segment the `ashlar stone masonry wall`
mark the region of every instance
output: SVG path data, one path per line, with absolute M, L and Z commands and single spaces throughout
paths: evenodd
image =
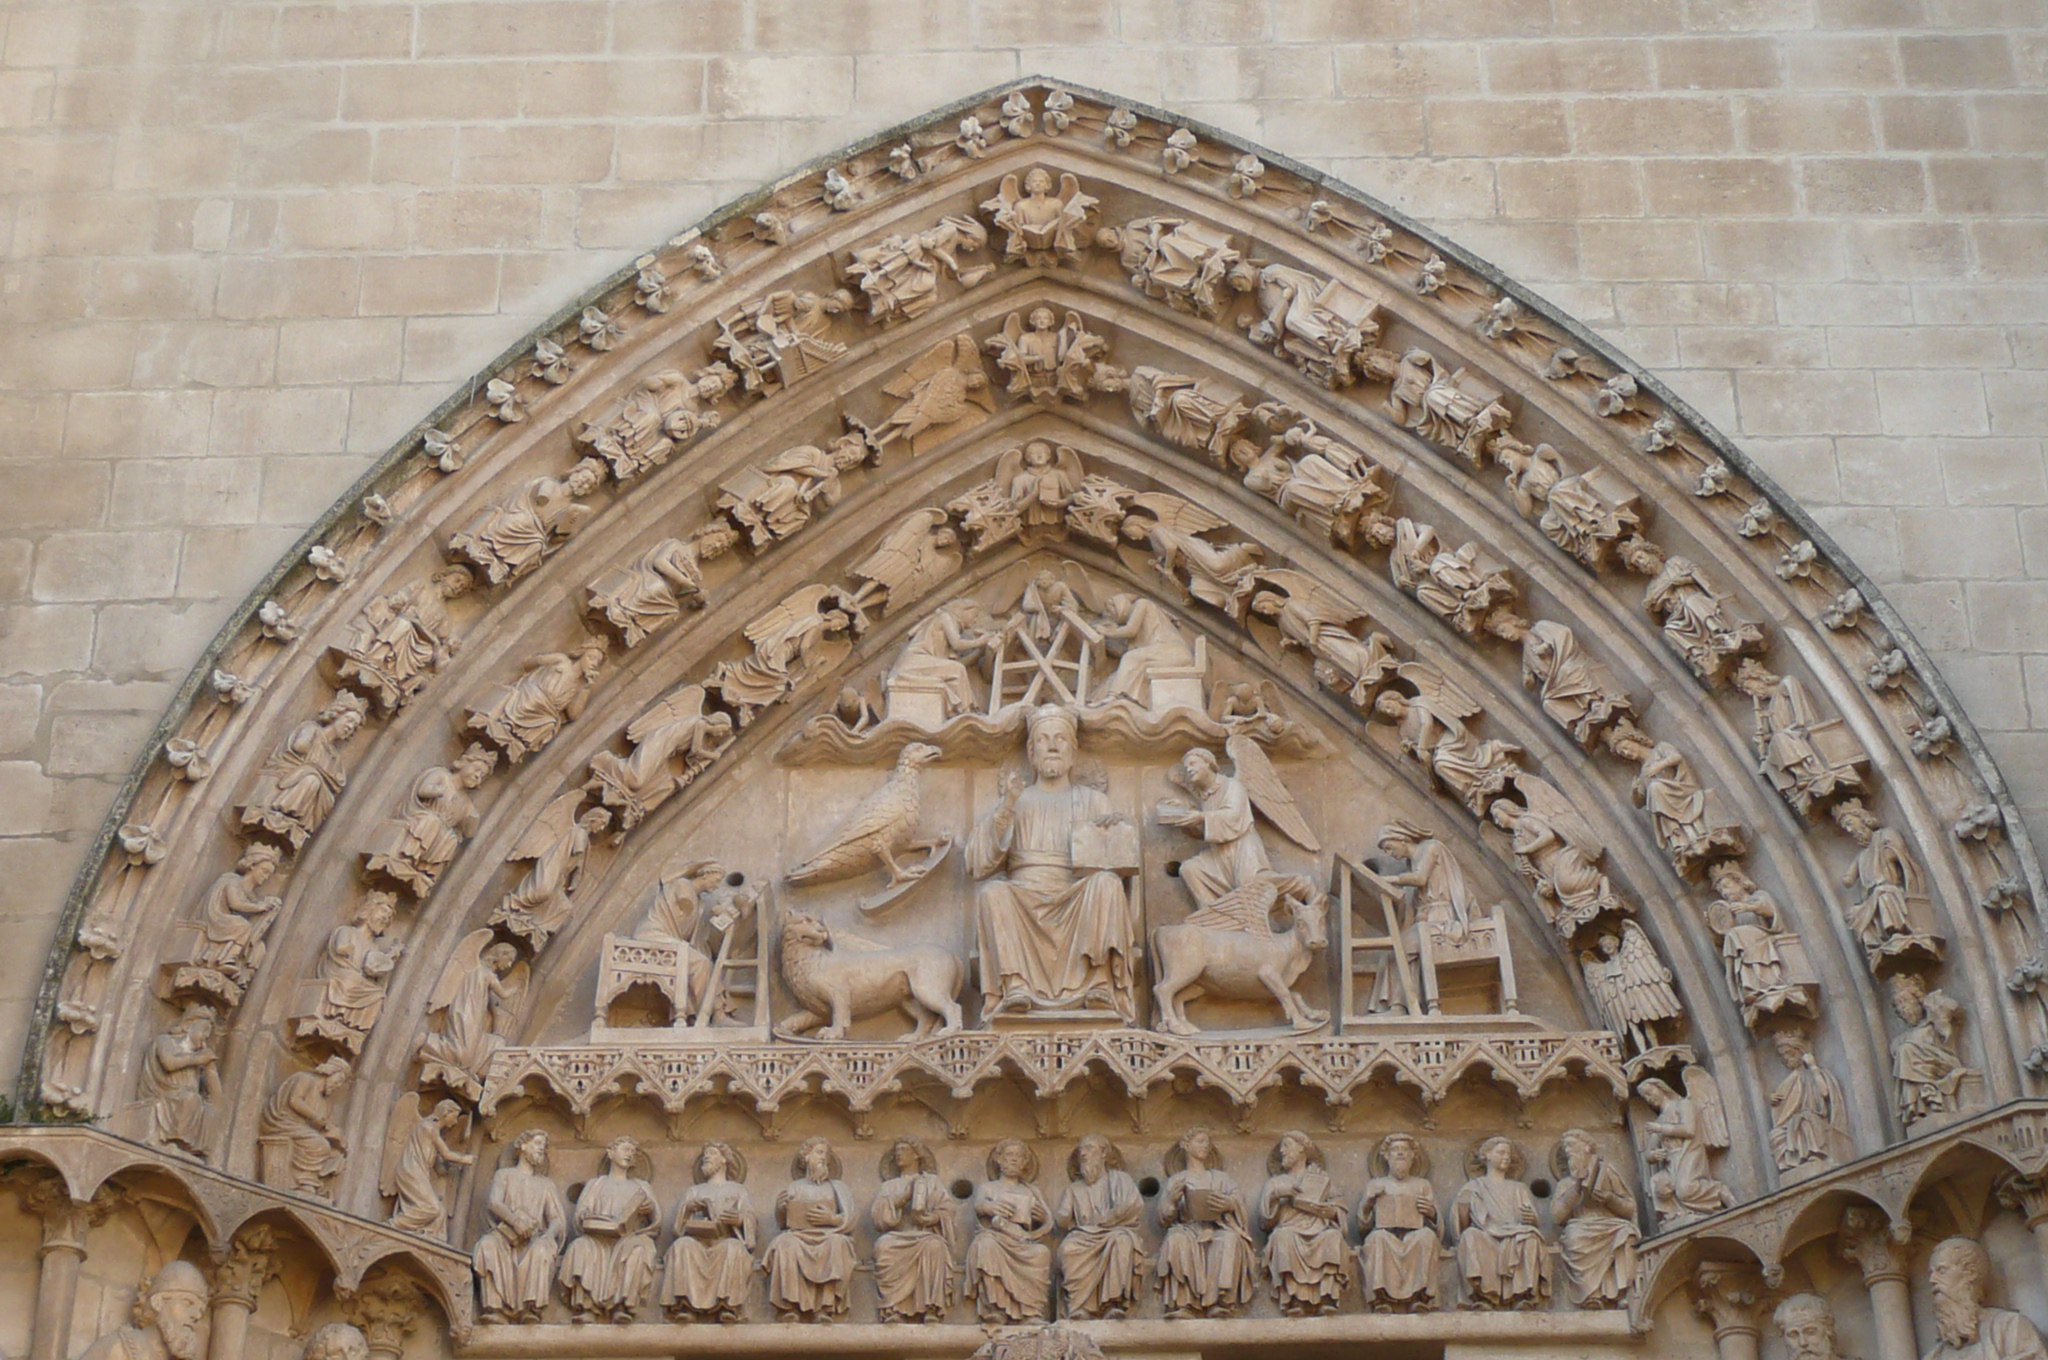
M 2040 0 L 424 0 L 417 3 L 55 2 L 0 11 L 0 885 L 0 1069 L 12 1071 L 66 885 L 145 734 L 232 604 L 385 446 L 498 351 L 597 278 L 714 206 L 830 148 L 1007 78 L 1041 72 L 1170 106 L 1337 173 L 1479 251 L 1603 332 L 1734 436 L 1819 517 L 1903 608 L 1984 731 L 2037 828 L 2048 827 L 2048 38 Z

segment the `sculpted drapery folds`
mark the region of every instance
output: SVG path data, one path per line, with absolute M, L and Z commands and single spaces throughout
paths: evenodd
M 1411 1135 L 1395 1134 L 1383 1138 L 1373 1154 L 1374 1177 L 1366 1183 L 1358 1207 L 1361 1278 L 1367 1305 L 1377 1312 L 1427 1311 L 1437 1305 L 1442 1223 L 1434 1190 L 1426 1176 L 1421 1144 Z
M 688 785 L 724 751 L 733 737 L 733 721 L 729 714 L 706 711 L 704 687 L 692 683 L 675 690 L 629 724 L 623 733 L 632 750 L 623 756 L 609 750 L 593 756 L 587 790 L 608 808 L 616 809 L 620 831 L 631 830 L 676 792 Z
M 647 1175 L 651 1170 L 635 1139 L 620 1136 L 606 1146 L 604 1170 L 585 1183 L 571 1214 L 576 1234 L 561 1257 L 560 1279 L 574 1321 L 630 1323 L 654 1280 L 658 1262 L 655 1238 L 662 1214 Z
M 1481 813 L 1519 771 L 1520 746 L 1506 741 L 1478 738 L 1465 724 L 1482 712 L 1479 704 L 1438 668 L 1426 662 L 1407 662 L 1397 667 L 1398 676 L 1417 690 L 1412 697 L 1389 688 L 1374 699 L 1373 716 L 1394 724 L 1401 749 L 1475 814 Z
M 955 1205 L 930 1149 L 917 1139 L 899 1139 L 882 1160 L 883 1180 L 870 1211 L 877 1232 L 874 1263 L 879 1317 L 884 1322 L 937 1321 L 954 1299 L 957 1268 Z
M 581 501 L 604 483 L 605 465 L 594 459 L 583 459 L 562 477 L 546 476 L 533 479 L 512 498 L 484 510 L 450 539 L 450 551 L 481 567 L 492 585 L 503 585 L 529 574 L 597 512 Z
M 244 849 L 233 870 L 216 878 L 202 900 L 190 961 L 175 977 L 173 987 L 203 992 L 231 1006 L 237 1003 L 267 956 L 266 937 L 283 903 L 280 896 L 260 892 L 278 872 L 283 856 L 275 847 L 262 843 Z
M 838 1157 L 824 1137 L 811 1137 L 802 1144 L 792 1162 L 792 1180 L 777 1196 L 774 1215 L 781 1230 L 770 1242 L 761 1263 L 768 1276 L 768 1300 L 779 1321 L 827 1322 L 845 1315 L 857 1260 L 850 1230 L 854 1212 L 852 1199 L 841 1177 Z
M 1860 847 L 1842 882 L 1858 894 L 1848 907 L 1848 918 L 1873 969 L 1882 969 L 1917 960 L 1940 960 L 1946 948 L 1941 936 L 1923 928 L 1928 902 L 1923 872 L 1901 833 L 1880 823 L 1858 799 L 1846 799 L 1831 810 L 1836 822 Z
M 1980 1074 L 1963 1063 L 1956 1046 L 1964 1011 L 1957 1001 L 1939 988 L 1932 988 L 1920 973 L 1896 973 L 1890 980 L 1891 1007 L 1906 1028 L 1892 1039 L 1891 1049 L 1899 1112 L 1907 1127 L 1960 1111 L 1964 1106 L 1964 1086 Z
M 148 1104 L 148 1137 L 151 1142 L 206 1160 L 212 1108 L 221 1095 L 219 1056 L 213 1045 L 218 1016 L 211 1008 L 196 1003 L 186 1007 L 179 1019 L 164 1033 L 153 1039 L 144 1059 L 137 1095 Z
M 1097 629 L 1111 648 L 1120 648 L 1115 665 L 1095 699 L 1102 703 L 1124 701 L 1141 708 L 1152 708 L 1152 682 L 1156 676 L 1191 673 L 1197 661 L 1192 647 L 1166 610 L 1155 602 L 1130 592 L 1118 592 L 1105 601 L 1105 616 L 1098 622 Z
M 549 1300 L 555 1278 L 557 1261 L 569 1229 L 568 1211 L 559 1189 L 549 1177 L 549 1139 L 544 1131 L 530 1128 L 514 1138 L 510 1151 L 511 1162 L 493 1174 L 485 1205 L 485 1216 L 489 1226 L 474 1248 L 481 1316 L 485 1322 L 538 1322 Z
M 348 1149 L 347 1138 L 335 1121 L 342 1092 L 351 1078 L 350 1064 L 343 1058 L 332 1056 L 310 1071 L 294 1072 L 283 1079 L 262 1110 L 258 1131 L 263 1153 L 262 1168 L 264 1183 L 319 1197 L 327 1197 L 331 1183 L 343 1167 Z
M 384 823 L 365 859 L 365 869 L 402 885 L 418 899 L 430 895 L 442 871 L 452 861 L 466 839 L 475 832 L 479 815 L 472 796 L 497 765 L 498 753 L 473 742 L 451 766 L 431 766 L 414 780 L 402 816 Z
M 1740 1005 L 1745 1023 L 1754 1028 L 1764 1016 L 1786 1012 L 1812 1017 L 1817 1007 L 1811 987 L 1793 973 L 1787 956 L 1800 944 L 1795 934 L 1783 928 L 1784 914 L 1773 896 L 1757 887 L 1737 861 L 1718 861 L 1709 867 L 1708 877 L 1718 896 L 1706 911 L 1709 928 L 1719 939 L 1729 993 Z
M 294 1029 L 300 1039 L 318 1038 L 335 1044 L 353 1056 L 382 1013 L 390 978 L 404 952 L 404 944 L 391 936 L 396 900 L 389 892 L 371 891 L 355 908 L 348 923 L 333 930 L 316 971 L 317 999 L 312 1010 L 295 1018 Z
M 249 798 L 240 811 L 243 827 L 281 838 L 297 851 L 324 822 L 346 782 L 341 751 L 362 727 L 368 704 L 357 694 L 346 691 L 335 695 L 315 718 L 298 726 L 263 766 Z
M 750 1292 L 758 1230 L 757 1219 L 745 1184 L 746 1160 L 726 1142 L 707 1142 L 695 1162 L 695 1179 L 676 1209 L 674 1241 L 665 1261 L 659 1295 L 665 1312 L 673 1320 L 738 1322 L 744 1314 Z
M 715 522 L 684 538 L 663 539 L 627 566 L 609 568 L 598 575 L 587 589 L 588 612 L 602 616 L 618 631 L 625 646 L 632 649 L 679 618 L 684 607 L 703 607 L 702 562 L 727 554 L 738 542 L 739 534 L 724 522 Z
M 573 899 L 593 837 L 610 827 L 611 815 L 605 808 L 582 808 L 583 792 L 579 790 L 557 798 L 514 846 L 507 860 L 531 864 L 516 887 L 502 899 L 490 922 L 526 940 L 536 951 L 570 919 L 576 907 Z
M 1258 1219 L 1267 1236 L 1264 1265 L 1281 1311 L 1293 1316 L 1317 1316 L 1335 1311 L 1348 1278 L 1348 1251 L 1344 1236 L 1345 1205 L 1338 1200 L 1320 1149 L 1300 1130 L 1284 1133 L 1269 1159 L 1270 1174 L 1261 1191 Z
M 1772 1124 L 1768 1142 L 1779 1169 L 1790 1172 L 1810 1171 L 1834 1164 L 1848 1143 L 1845 1121 L 1847 1106 L 1842 1084 L 1815 1058 L 1811 1040 L 1801 1032 L 1789 1030 L 1775 1033 L 1771 1040 L 1788 1075 L 1771 1092 Z
M 1938 1344 L 1927 1353 L 1927 1360 L 2048 1360 L 2048 1340 L 2024 1314 L 2008 1309 L 1990 1306 L 1986 1301 L 1992 1278 L 1992 1259 L 1983 1245 L 1970 1237 L 1951 1237 L 1938 1244 L 1928 1255 L 1928 1270 Z
M 1656 1169 L 1650 1177 L 1651 1199 L 1660 1223 L 1673 1226 L 1733 1205 L 1733 1192 L 1710 1172 L 1711 1153 L 1729 1147 L 1729 1132 L 1717 1084 L 1704 1067 L 1696 1065 L 1685 1068 L 1679 1090 L 1660 1078 L 1646 1079 L 1637 1092 L 1654 1109 L 1655 1117 L 1642 1126 L 1645 1162 Z
M 532 657 L 522 666 L 519 678 L 509 685 L 501 686 L 489 705 L 469 710 L 467 726 L 500 747 L 514 765 L 552 741 L 566 724 L 581 715 L 606 660 L 604 643 L 589 638 L 573 651 L 548 652 Z
M 1089 849 L 1126 820 L 1101 791 L 1073 779 L 1079 725 L 1068 710 L 1047 706 L 1034 710 L 1029 721 L 1028 754 L 1034 777 L 1028 785 L 1011 772 L 1004 775 L 997 805 L 973 830 L 967 844 L 968 871 L 982 881 L 976 896 L 983 1016 L 1050 1010 L 1096 1010 L 1135 1020 L 1134 978 L 1141 929 L 1122 881 L 1113 869 L 1090 862 Z
M 1053 1213 L 1034 1183 L 1040 1170 L 1037 1155 L 1021 1139 L 1005 1138 L 992 1149 L 988 1158 L 988 1178 L 976 1192 L 972 1206 L 979 1228 L 969 1244 L 965 1259 L 966 1278 L 980 1320 L 986 1324 L 1013 1324 L 1045 1319 L 1049 1314 L 1054 1250 L 1045 1241 L 1053 1228 Z
M 333 649 L 338 657 L 337 674 L 344 683 L 361 687 L 386 713 L 406 704 L 423 688 L 436 669 L 459 652 L 460 643 L 445 604 L 469 592 L 475 578 L 466 568 L 452 567 L 435 573 L 431 578 L 374 598 L 354 621 L 344 641 Z
M 1234 1180 L 1222 1168 L 1210 1131 L 1198 1125 L 1185 1132 L 1166 1156 L 1168 1178 L 1161 1192 L 1159 1212 L 1164 1233 L 1157 1266 L 1163 1307 L 1169 1318 L 1224 1317 L 1238 1312 L 1251 1301 L 1256 1258 L 1245 1205 Z
M 1641 1234 L 1636 1224 L 1637 1202 L 1620 1168 L 1602 1155 L 1588 1133 L 1574 1128 L 1563 1134 L 1552 1162 L 1560 1173 L 1552 1201 L 1553 1218 L 1559 1225 L 1560 1258 L 1575 1306 L 1600 1308 L 1620 1306 L 1634 1283 L 1637 1271 L 1637 1247 Z
M 1082 1136 L 1069 1160 L 1069 1181 L 1055 1209 L 1053 1220 L 1062 1233 L 1057 1252 L 1067 1317 L 1121 1319 L 1136 1307 L 1145 1257 L 1138 1229 L 1145 1208 L 1136 1182 L 1123 1170 L 1121 1155 L 1104 1135 L 1092 1133 Z
M 1551 1290 L 1549 1259 L 1534 1198 L 1522 1178 L 1522 1155 L 1509 1139 L 1497 1136 L 1482 1142 L 1475 1157 L 1479 1174 L 1466 1182 L 1454 1199 L 1451 1212 L 1457 1235 L 1457 1259 L 1471 1305 L 1484 1308 L 1526 1309 L 1540 1306 Z
M 379 1186 L 381 1193 L 394 1200 L 388 1221 L 394 1227 L 439 1238 L 446 1230 L 448 1211 L 448 1172 L 454 1167 L 474 1165 L 476 1157 L 451 1149 L 447 1140 L 463 1121 L 463 1110 L 454 1100 L 439 1100 L 427 1114 L 420 1115 L 417 1099 L 409 1093 L 399 1099 L 388 1131 Z
M 421 1037 L 417 1050 L 423 1085 L 440 1084 L 473 1102 L 481 1092 L 483 1079 L 492 1057 L 504 1043 L 505 1015 L 523 990 L 524 967 L 513 944 L 493 941 L 490 929 L 474 930 L 453 950 L 428 1001 L 427 1014 L 432 1028 Z

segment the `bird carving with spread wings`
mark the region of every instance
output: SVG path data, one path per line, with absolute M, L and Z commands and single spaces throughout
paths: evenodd
M 1625 1045 L 1637 1053 L 1646 1053 L 1660 1046 L 1656 1025 L 1682 1015 L 1682 1007 L 1672 985 L 1673 974 L 1660 958 L 1652 941 L 1637 923 L 1628 920 L 1618 931 L 1602 935 L 1595 949 L 1581 954 L 1581 966 L 1589 995 L 1605 1026 L 1623 1037 Z
M 881 615 L 912 601 L 960 569 L 959 539 L 949 526 L 948 512 L 935 507 L 925 507 L 914 512 L 886 534 L 877 548 L 850 570 L 862 583 L 850 603 L 862 611 L 879 598 Z

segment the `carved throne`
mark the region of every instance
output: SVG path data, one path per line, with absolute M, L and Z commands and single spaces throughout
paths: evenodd
M 1496 1026 L 1502 1016 L 1519 1016 L 1517 987 L 1505 912 L 1501 904 L 1491 906 L 1459 935 L 1449 925 L 1414 921 L 1404 895 L 1369 867 L 1340 854 L 1334 867 L 1331 894 L 1338 906 L 1339 1023 L 1345 1030 L 1403 1020 L 1426 1020 L 1436 1025 L 1456 1016 L 1486 1017 Z

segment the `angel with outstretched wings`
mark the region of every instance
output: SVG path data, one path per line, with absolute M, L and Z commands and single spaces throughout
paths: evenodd
M 1077 177 L 1069 171 L 1060 175 L 1056 196 L 1050 171 L 1037 166 L 1020 177 L 1014 173 L 1003 176 L 996 195 L 981 204 L 982 211 L 989 213 L 996 227 L 1006 232 L 1005 261 L 1021 261 L 1028 266 L 1050 268 L 1079 255 L 1082 248 L 1082 232 L 1098 200 L 1082 192 Z
M 448 1174 L 454 1166 L 473 1166 L 477 1157 L 451 1149 L 446 1139 L 466 1120 L 463 1109 L 454 1100 L 442 1099 L 423 1116 L 416 1093 L 406 1092 L 399 1096 L 387 1122 L 379 1184 L 380 1193 L 394 1201 L 388 1223 L 393 1227 L 433 1237 L 444 1236 L 448 1214 Z
M 1283 569 L 1258 572 L 1249 606 L 1253 614 L 1270 620 L 1280 631 L 1282 647 L 1299 647 L 1317 660 L 1332 673 L 1324 682 L 1361 706 L 1370 701 L 1372 691 L 1399 665 L 1387 636 L 1374 630 L 1361 639 L 1351 628 L 1368 619 L 1368 614 L 1303 572 Z
M 1679 1017 L 1683 1010 L 1673 987 L 1673 973 L 1661 960 L 1652 941 L 1636 922 L 1627 921 L 1616 931 L 1601 935 L 1595 949 L 1581 953 L 1580 962 L 1587 989 L 1596 1011 L 1606 1027 L 1623 1037 L 1625 1047 L 1640 1055 L 1659 1047 L 1658 1023 Z
M 931 445 L 983 422 L 996 408 L 978 346 L 971 335 L 963 333 L 931 346 L 882 389 L 901 403 L 885 420 L 865 433 L 871 447 L 879 451 L 898 439 L 908 440 L 914 457 Z
M 478 929 L 467 934 L 451 952 L 429 998 L 426 1012 L 430 1028 L 419 1044 L 422 1085 L 440 1084 L 473 1099 L 479 1094 L 491 1059 L 502 1045 L 509 1013 L 525 990 L 529 970 L 512 944 L 494 941 L 491 929 Z
M 950 527 L 946 510 L 927 506 L 912 513 L 886 534 L 877 548 L 851 569 L 851 574 L 862 581 L 851 603 L 860 610 L 880 598 L 880 614 L 911 602 L 959 569 L 958 537 Z
M 1146 542 L 1152 550 L 1152 567 L 1178 586 L 1177 567 L 1187 569 L 1186 593 L 1235 616 L 1240 615 L 1264 549 L 1248 542 L 1215 545 L 1198 536 L 1225 525 L 1225 521 L 1200 506 L 1172 493 L 1149 492 L 1132 495 L 1121 533 L 1134 542 Z
M 1260 816 L 1305 850 L 1316 853 L 1321 847 L 1293 797 L 1256 741 L 1240 734 L 1225 744 L 1234 769 L 1225 775 L 1213 752 L 1200 746 L 1188 750 L 1172 778 L 1194 801 L 1162 800 L 1154 814 L 1162 825 L 1174 826 L 1205 842 L 1203 850 L 1181 862 L 1180 878 L 1201 908 L 1209 908 L 1230 894 L 1275 875 L 1255 818 Z M 1288 876 L 1279 876 L 1289 896 L 1302 896 Z
M 1704 1066 L 1692 1064 L 1684 1068 L 1679 1091 L 1659 1077 L 1644 1081 L 1637 1092 L 1656 1110 L 1656 1117 L 1644 1127 L 1645 1161 L 1652 1166 L 1651 1189 L 1659 1220 L 1666 1226 L 1710 1214 L 1735 1204 L 1731 1189 L 1711 1174 L 1710 1153 L 1731 1145 L 1724 1106 L 1716 1081 Z

